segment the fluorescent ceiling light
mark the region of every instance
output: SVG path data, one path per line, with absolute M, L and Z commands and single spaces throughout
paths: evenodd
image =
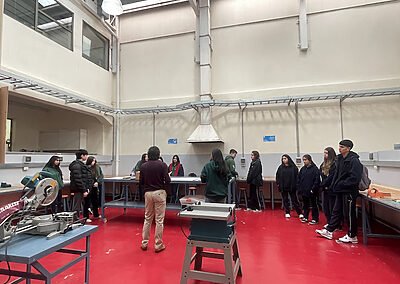
M 62 25 L 68 24 L 72 23 L 72 17 L 68 17 L 70 18 L 60 19 L 62 20 L 57 20 L 58 24 L 55 22 L 51 22 L 43 24 L 36 26 L 41 30 L 48 30 L 54 28 L 59 27 L 59 24 Z
M 39 4 L 43 7 L 51 6 L 52 5 L 56 4 L 58 3 L 54 0 L 38 0 Z
M 123 5 L 124 11 L 130 12 L 132 11 L 136 11 L 153 8 L 162 6 L 166 5 L 175 4 L 183 2 L 187 2 L 187 0 L 142 0 L 144 1 L 140 1 L 128 4 Z
M 123 13 L 123 9 L 122 4 L 120 0 L 103 0 L 101 7 L 103 11 L 109 15 L 115 16 L 119 15 Z

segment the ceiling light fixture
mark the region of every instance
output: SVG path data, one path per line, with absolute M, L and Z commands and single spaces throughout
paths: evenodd
M 123 13 L 123 9 L 122 4 L 120 0 L 103 0 L 101 7 L 103 11 L 109 15 L 115 16 L 120 15 Z

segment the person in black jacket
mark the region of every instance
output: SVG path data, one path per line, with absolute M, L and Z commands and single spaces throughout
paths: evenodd
M 304 165 L 301 169 L 298 176 L 298 192 L 302 195 L 303 203 L 303 208 L 304 216 L 300 221 L 307 224 L 308 220 L 310 205 L 312 208 L 312 219 L 308 224 L 313 225 L 318 224 L 319 220 L 319 211 L 317 203 L 317 199 L 319 190 L 320 182 L 320 175 L 319 171 L 317 167 L 312 160 L 311 156 L 308 154 L 303 155 L 303 161 Z
M 330 221 L 326 229 L 316 230 L 316 233 L 328 239 L 333 239 L 333 232 L 340 226 L 343 219 L 343 200 L 346 200 L 349 204 L 349 232 L 343 237 L 338 239 L 339 242 L 348 243 L 358 243 L 357 234 L 356 204 L 356 199 L 358 195 L 358 187 L 361 180 L 363 168 L 361 163 L 359 160 L 359 155 L 352 151 L 353 143 L 351 140 L 345 139 L 339 143 L 339 154 L 337 157 L 336 168 L 331 185 L 331 189 L 335 196 L 335 202 Z
M 251 155 L 251 159 L 252 161 L 250 165 L 246 181 L 250 186 L 250 187 L 249 210 L 253 210 L 255 212 L 260 212 L 260 201 L 258 197 L 258 193 L 259 187 L 263 185 L 262 170 L 262 165 L 260 160 L 259 153 L 258 151 L 252 151 Z
M 324 160 L 320 166 L 321 184 L 321 188 L 323 196 L 323 210 L 327 220 L 327 224 L 325 225 L 326 227 L 329 223 L 333 209 L 335 199 L 335 195 L 333 193 L 330 189 L 330 186 L 332 182 L 336 167 L 336 155 L 335 151 L 332 147 L 328 147 L 324 149 Z
M 92 207 L 93 217 L 95 218 L 99 218 L 98 205 L 99 205 L 98 200 L 98 195 L 99 181 L 101 178 L 96 171 L 97 159 L 93 156 L 89 156 L 87 160 L 86 161 L 86 165 L 88 166 L 90 174 L 91 174 L 92 182 L 92 186 L 90 191 L 87 197 L 84 197 L 83 217 L 87 218 L 86 222 L 92 222 L 89 218 L 89 209 L 91 205 Z
M 290 219 L 290 208 L 289 195 L 293 206 L 298 214 L 299 218 L 303 218 L 302 209 L 301 211 L 300 207 L 296 191 L 297 191 L 297 183 L 298 169 L 297 167 L 289 155 L 283 154 L 281 160 L 281 164 L 278 168 L 276 174 L 276 181 L 278 189 L 281 192 L 283 203 L 285 210 L 285 217 Z
M 76 159 L 69 165 L 70 175 L 70 187 L 71 193 L 74 193 L 72 211 L 76 211 L 78 216 L 81 211 L 83 198 L 88 196 L 89 193 L 92 186 L 91 176 L 89 168 L 85 164 L 88 157 L 88 153 L 86 149 L 81 149 L 76 152 Z

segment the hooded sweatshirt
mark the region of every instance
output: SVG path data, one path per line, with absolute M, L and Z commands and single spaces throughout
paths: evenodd
M 201 181 L 206 183 L 205 196 L 211 198 L 223 198 L 227 196 L 228 192 L 228 185 L 231 175 L 228 169 L 226 176 L 218 176 L 219 166 L 212 160 L 206 164 L 203 169 L 201 173 Z
M 334 174 L 331 186 L 333 193 L 351 193 L 358 192 L 358 186 L 361 180 L 363 168 L 361 163 L 359 160 L 359 155 L 354 152 L 350 151 L 346 157 L 343 157 L 340 153 L 337 157 L 335 174 Z

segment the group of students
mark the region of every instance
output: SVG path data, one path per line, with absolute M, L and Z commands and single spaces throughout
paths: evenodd
M 99 218 L 100 216 L 98 210 L 99 206 L 101 203 L 101 196 L 102 184 L 104 176 L 102 170 L 94 156 L 89 156 L 87 150 L 81 149 L 76 152 L 76 159 L 69 165 L 70 175 L 70 190 L 73 195 L 72 207 L 72 211 L 76 211 L 79 215 L 83 204 L 83 217 L 86 218 L 86 222 L 91 222 L 90 213 L 92 213 L 94 218 Z M 52 156 L 42 170 L 42 173 L 56 180 L 60 189 L 55 204 L 52 208 L 53 212 L 57 213 L 67 209 L 62 207 L 62 189 L 64 185 L 63 180 L 63 175 L 60 166 L 61 158 L 58 156 Z
M 321 195 L 323 199 L 323 211 L 326 217 L 327 222 L 322 229 L 316 229 L 317 234 L 328 239 L 333 239 L 333 232 L 342 228 L 344 220 L 344 203 L 348 203 L 348 222 L 349 228 L 348 232 L 345 236 L 338 239 L 339 242 L 348 243 L 358 243 L 357 234 L 356 201 L 359 191 L 359 185 L 362 177 L 363 167 L 357 154 L 351 150 L 353 147 L 353 141 L 346 139 L 339 142 L 339 154 L 337 155 L 332 147 L 325 148 L 324 153 L 324 160 L 318 169 L 310 155 L 307 154 L 302 157 L 304 165 L 299 171 L 292 159 L 286 154 L 282 156 L 282 162 L 276 173 L 276 180 L 278 188 L 281 193 L 285 210 L 285 217 L 290 218 L 290 198 L 292 205 L 302 222 L 312 225 L 317 225 L 319 222 L 319 211 L 318 202 Z M 303 207 L 301 210 L 297 196 L 301 196 L 303 203 Z M 309 219 L 310 207 L 311 209 L 311 220 Z
M 184 170 L 183 166 L 180 161 L 180 159 L 178 155 L 173 155 L 172 160 L 169 166 L 168 167 L 168 174 L 171 176 L 184 176 Z M 140 160 L 136 163 L 135 167 L 133 168 L 131 172 L 131 176 L 137 176 L 137 173 L 140 173 L 140 169 L 142 165 L 148 161 L 148 153 L 143 153 Z M 172 184 L 170 189 L 171 195 L 171 202 L 176 202 L 179 197 L 178 192 L 178 185 L 176 184 Z M 139 189 L 139 199 L 142 200 L 143 194 L 143 189 L 141 185 L 139 183 L 138 191 Z M 164 159 L 160 156 L 158 159 L 162 162 L 164 163 Z

